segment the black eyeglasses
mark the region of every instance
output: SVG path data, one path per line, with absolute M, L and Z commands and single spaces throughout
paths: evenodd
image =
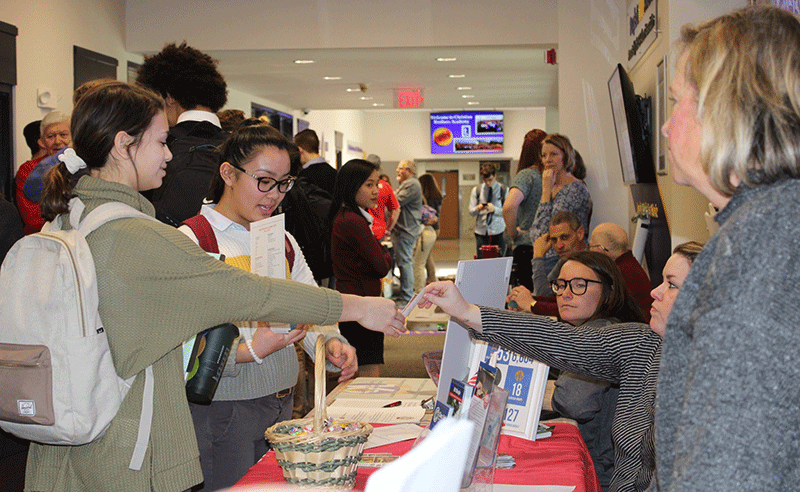
M 610 250 L 602 245 L 600 244 L 590 244 L 589 248 L 592 249 L 599 249 L 605 252 L 610 252 Z
M 257 186 L 260 192 L 266 193 L 276 188 L 277 188 L 280 193 L 287 193 L 292 188 L 296 178 L 291 176 L 279 181 L 270 177 L 260 177 L 250 173 L 236 164 L 230 164 L 235 168 L 257 180 Z
M 566 289 L 568 284 L 572 293 L 579 296 L 586 293 L 589 283 L 595 283 L 602 284 L 602 282 L 583 278 L 575 278 L 568 280 L 560 279 L 550 282 L 550 285 L 553 291 L 557 296 L 561 296 Z

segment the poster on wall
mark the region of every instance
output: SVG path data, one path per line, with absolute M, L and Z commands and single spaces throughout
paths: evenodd
M 628 25 L 628 53 L 627 57 L 628 61 L 627 68 L 632 69 L 638 62 L 657 37 L 658 31 L 658 21 L 657 0 L 633 0 L 628 3 L 627 15 Z

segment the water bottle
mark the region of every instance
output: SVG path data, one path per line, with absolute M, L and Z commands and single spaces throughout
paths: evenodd
M 228 358 L 234 341 L 239 335 L 239 330 L 235 325 L 227 323 L 206 330 L 197 335 L 189 361 L 186 387 L 187 399 L 191 402 L 201 404 L 210 404 L 218 386 L 221 375 Z

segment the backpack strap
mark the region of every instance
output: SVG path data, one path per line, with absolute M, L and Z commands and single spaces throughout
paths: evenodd
M 186 220 L 182 223 L 188 226 L 193 232 L 197 238 L 199 246 L 205 251 L 210 253 L 219 254 L 219 249 L 217 239 L 212 227 L 206 217 L 201 214 L 198 214 Z
M 152 364 L 145 369 L 145 385 L 143 395 L 142 412 L 141 412 L 136 444 L 134 450 L 129 466 L 133 470 L 140 470 L 143 464 L 151 431 L 154 408 L 154 378 Z
M 77 196 L 70 201 L 70 224 L 85 236 L 107 222 L 122 218 L 136 217 L 157 221 L 156 219 L 121 202 L 110 202 L 100 205 L 81 220 L 85 206 Z M 140 416 L 137 439 L 129 466 L 133 470 L 140 470 L 143 464 L 151 432 L 154 409 L 154 380 L 152 364 L 145 369 L 145 378 L 142 408 Z M 135 376 L 125 381 L 132 386 Z

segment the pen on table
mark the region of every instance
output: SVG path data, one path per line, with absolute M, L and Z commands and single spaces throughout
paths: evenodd
M 396 401 L 391 403 L 390 403 L 383 406 L 382 408 L 390 408 L 395 407 L 401 405 L 402 402 L 400 401 Z

